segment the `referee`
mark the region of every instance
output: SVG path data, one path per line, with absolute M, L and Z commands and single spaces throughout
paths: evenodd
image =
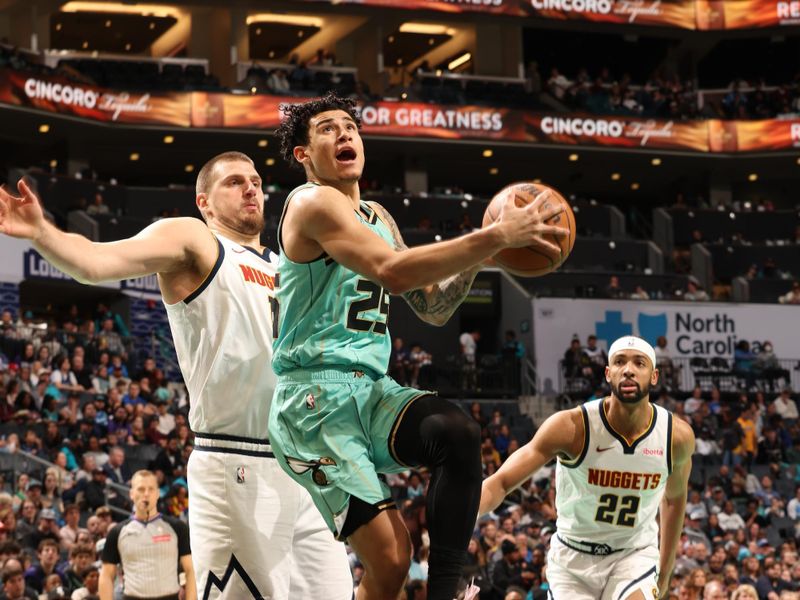
M 118 565 L 122 566 L 124 573 L 123 600 L 178 600 L 180 587 L 178 576 L 179 566 L 183 568 L 186 578 L 186 589 L 185 600 L 197 600 L 197 595 L 187 525 L 177 519 L 163 516 L 156 510 L 159 492 L 156 476 L 151 471 L 139 470 L 132 476 L 130 496 L 134 505 L 134 516 L 114 526 L 108 533 L 101 557 L 103 562 L 99 584 L 99 600 L 114 600 L 114 581 Z

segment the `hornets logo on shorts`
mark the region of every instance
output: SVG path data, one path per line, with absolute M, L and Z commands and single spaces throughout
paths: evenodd
M 288 456 L 286 456 L 287 463 L 294 473 L 301 475 L 310 470 L 312 479 L 318 486 L 325 486 L 329 483 L 326 475 L 320 468 L 324 466 L 336 466 L 336 461 L 329 457 L 322 457 L 314 461 L 308 461 Z

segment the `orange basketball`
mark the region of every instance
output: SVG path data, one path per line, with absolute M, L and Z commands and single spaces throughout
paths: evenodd
M 513 192 L 517 206 L 521 207 L 531 203 L 542 191 L 551 190 L 550 199 L 542 205 L 542 210 L 546 210 L 552 201 L 560 202 L 564 211 L 546 221 L 547 225 L 553 225 L 569 229 L 570 235 L 564 237 L 548 236 L 548 240 L 561 247 L 560 259 L 554 261 L 540 249 L 535 247 L 509 248 L 501 251 L 493 257 L 496 263 L 510 273 L 522 276 L 533 277 L 544 275 L 558 268 L 566 259 L 573 248 L 576 236 L 576 226 L 574 214 L 568 202 L 558 191 L 545 185 L 528 182 L 520 182 L 508 186 L 495 195 L 487 207 L 483 219 L 483 227 L 497 220 L 509 192 Z

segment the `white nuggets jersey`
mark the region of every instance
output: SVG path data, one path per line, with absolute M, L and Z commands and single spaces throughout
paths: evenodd
M 583 449 L 579 457 L 571 461 L 559 459 L 556 467 L 557 533 L 564 544 L 586 552 L 586 545 L 574 542 L 587 542 L 594 547 L 591 551 L 600 554 L 605 553 L 596 545 L 604 545 L 606 550 L 632 549 L 658 545 L 658 528 L 656 517 L 667 480 L 672 468 L 672 413 L 652 403 L 651 421 L 645 432 L 630 443 L 612 428 L 607 418 L 603 399 L 588 402 L 581 406 L 585 432 Z
M 215 265 L 201 286 L 183 301 L 166 307 L 179 365 L 188 389 L 190 402 L 189 423 L 191 429 L 201 437 L 265 443 L 268 438 L 268 413 L 276 381 L 271 365 L 272 355 L 273 323 L 271 308 L 277 271 L 269 259 L 216 233 L 219 254 Z

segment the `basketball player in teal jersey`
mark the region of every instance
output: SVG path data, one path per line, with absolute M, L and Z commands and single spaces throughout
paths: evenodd
M 386 375 L 391 346 L 387 323 L 390 293 L 402 294 L 422 320 L 443 325 L 466 295 L 482 263 L 505 247 L 535 246 L 555 258 L 560 250 L 543 237 L 568 234 L 566 230 L 544 224 L 561 209 L 543 209 L 544 196 L 522 209 L 509 199 L 498 222 L 484 229 L 453 240 L 412 249 L 405 246 L 394 221 L 379 204 L 361 201 L 358 184 L 364 166 L 364 151 L 353 101 L 330 95 L 322 99 L 283 108 L 286 118 L 278 130 L 284 159 L 304 169 L 308 182 L 289 194 L 279 226 L 279 286 L 276 292 L 279 327 L 273 363 L 278 378 L 269 428 L 273 448 L 283 468 L 309 490 L 325 520 L 339 539 L 347 539 L 367 569 L 358 591 L 358 600 L 395 600 L 408 573 L 411 549 L 408 533 L 380 474 L 424 465 L 433 472 L 427 499 L 427 519 L 431 542 L 428 591 L 429 600 L 451 600 L 455 594 L 477 512 L 481 485 L 480 428 L 455 405 L 427 392 L 402 387 Z

